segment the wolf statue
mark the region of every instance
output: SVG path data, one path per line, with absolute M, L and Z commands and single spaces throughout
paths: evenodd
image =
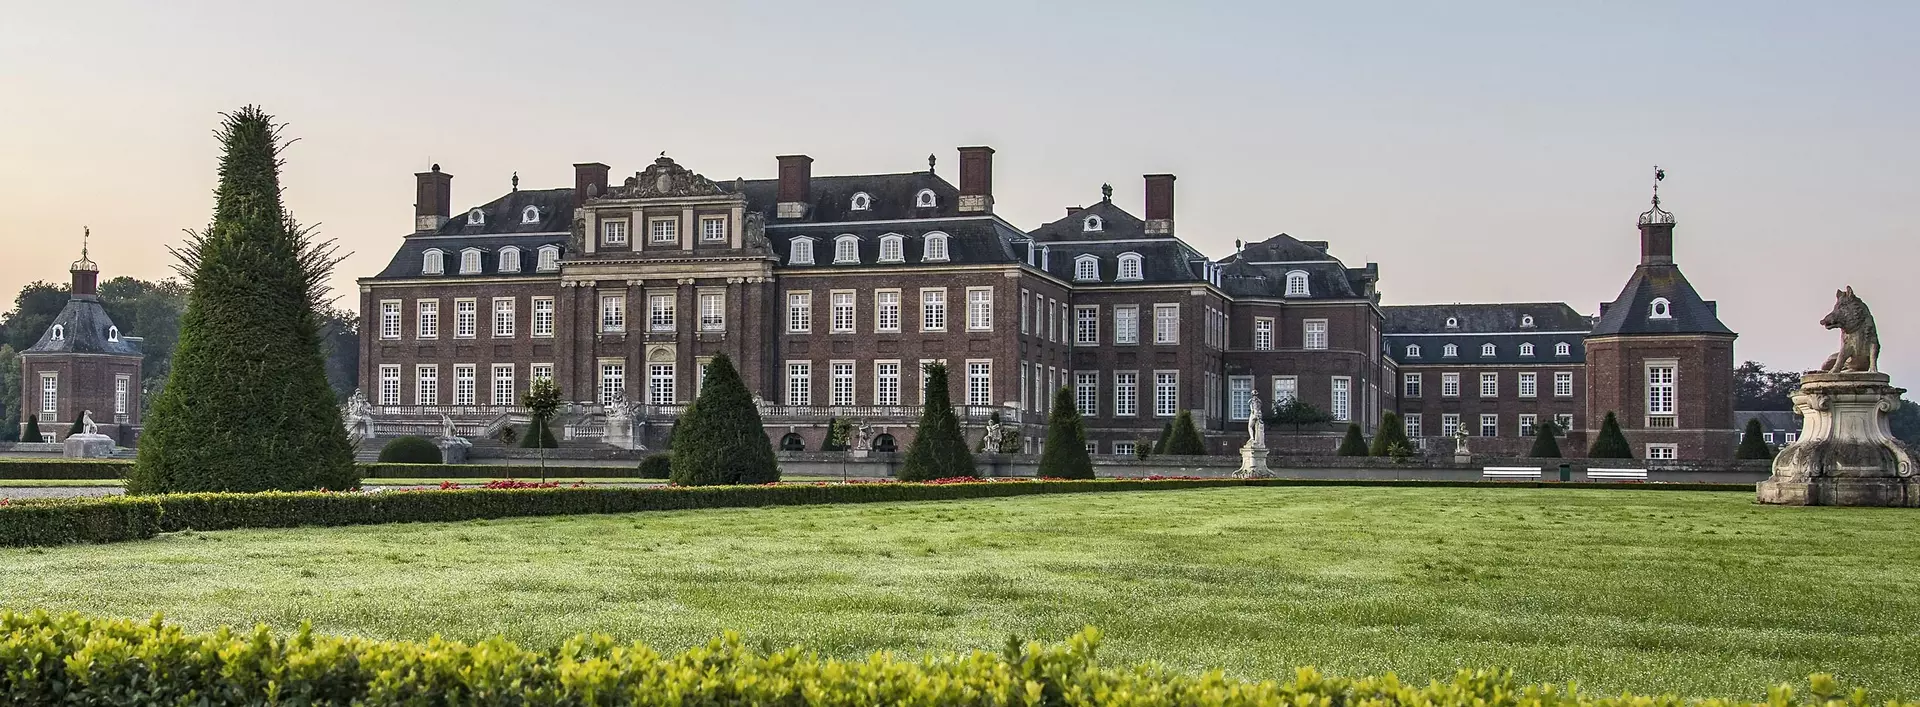
M 1836 303 L 1832 311 L 1819 322 L 1828 329 L 1841 329 L 1841 350 L 1828 358 L 1821 371 L 1828 373 L 1877 372 L 1877 362 L 1880 352 L 1880 345 L 1874 320 L 1867 305 L 1857 297 L 1850 286 L 1836 293 Z

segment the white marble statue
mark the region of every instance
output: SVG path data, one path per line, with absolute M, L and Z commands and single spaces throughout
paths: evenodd
M 98 426 L 92 417 L 91 410 L 83 410 L 82 421 L 83 433 L 90 435 L 98 435 Z
M 1254 448 L 1260 448 L 1265 446 L 1265 430 L 1264 409 L 1257 395 L 1250 393 L 1247 404 L 1249 413 L 1247 423 L 1247 430 L 1249 438 L 1247 446 Z

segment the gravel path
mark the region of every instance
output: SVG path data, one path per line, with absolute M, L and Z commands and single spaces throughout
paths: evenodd
M 0 486 L 0 498 L 22 499 L 33 498 L 97 497 L 123 494 L 123 488 L 115 486 L 64 486 L 42 487 L 8 487 Z

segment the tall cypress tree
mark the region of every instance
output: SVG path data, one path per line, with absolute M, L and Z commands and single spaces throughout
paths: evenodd
M 1774 458 L 1774 450 L 1762 439 L 1763 429 L 1759 418 L 1749 418 L 1741 441 L 1737 449 L 1736 458 L 1743 460 L 1765 460 Z
M 670 452 L 671 480 L 676 485 L 764 484 L 780 481 L 780 469 L 757 407 L 728 356 L 719 353 L 710 363 L 698 397 L 675 424 Z
M 1539 458 L 1558 458 L 1562 456 L 1556 437 L 1559 432 L 1557 423 L 1551 420 L 1543 420 L 1536 425 L 1536 436 L 1528 456 Z
M 1203 455 L 1207 454 L 1204 440 L 1193 421 L 1190 411 L 1184 409 L 1179 411 L 1171 423 L 1171 429 L 1165 444 L 1165 453 L 1171 455 Z
M 316 241 L 283 207 L 278 157 L 286 144 L 271 116 L 251 105 L 227 116 L 217 135 L 224 146 L 212 223 L 174 252 L 181 262 L 176 268 L 191 287 L 172 359 L 170 377 L 148 412 L 135 467 L 126 485 L 129 493 L 345 489 L 359 484 L 352 449 L 325 370 L 318 309 L 327 298 L 326 278 L 338 260 L 331 242 Z
M 897 478 L 904 481 L 924 481 L 945 478 L 977 476 L 974 458 L 966 444 L 950 400 L 947 368 L 942 364 L 932 363 L 925 366 L 926 400 L 918 427 Z
M 1152 446 L 1152 453 L 1156 455 L 1162 454 L 1166 454 L 1168 445 L 1173 435 L 1173 421 L 1170 420 L 1164 424 L 1159 436 L 1154 442 Z
M 1086 438 L 1082 416 L 1077 409 L 1072 391 L 1064 386 L 1056 391 L 1052 410 L 1049 415 L 1046 446 L 1039 462 L 1038 473 L 1039 477 L 1071 479 L 1094 479 L 1092 462 L 1086 448 Z
M 1615 413 L 1610 411 L 1606 414 L 1599 432 L 1589 450 L 1588 457 L 1599 459 L 1631 459 L 1635 458 L 1617 420 Z

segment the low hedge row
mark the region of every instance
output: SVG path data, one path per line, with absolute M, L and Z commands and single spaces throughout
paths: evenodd
M 441 640 L 393 642 L 315 634 L 306 626 L 286 638 L 265 629 L 187 633 L 156 618 L 147 622 L 0 611 L 0 697 L 12 704 L 628 705 L 1156 705 L 1366 705 L 1382 707 L 1729 707 L 1734 705 L 1868 707 L 1865 691 L 1844 692 L 1829 674 L 1812 675 L 1805 699 L 1786 684 L 1769 689 L 1764 704 L 1717 699 L 1694 702 L 1667 695 L 1588 695 L 1571 686 L 1520 684 L 1505 670 L 1466 671 L 1420 686 L 1393 677 L 1339 678 L 1302 667 L 1284 681 L 1248 682 L 1211 671 L 1194 676 L 1153 665 L 1109 666 L 1097 661 L 1100 633 L 1091 627 L 1059 644 L 1010 641 L 998 654 L 978 651 L 913 658 L 881 652 L 860 660 L 829 659 L 802 647 L 754 649 L 733 632 L 678 654 L 663 654 L 641 644 L 621 644 L 604 635 L 580 635 L 549 651 L 526 650 L 498 637 L 472 644 Z M 1920 707 L 1920 703 L 1888 700 L 1883 707 Z
M 543 473 L 537 460 L 522 460 L 516 458 L 511 466 L 504 464 L 435 464 L 363 463 L 359 465 L 364 479 L 369 480 L 398 478 L 411 479 L 502 478 L 510 474 L 516 478 L 537 478 Z M 640 474 L 638 461 L 624 463 L 619 466 L 566 465 L 550 461 L 544 468 L 545 476 L 555 478 L 639 478 Z
M 130 460 L 75 460 L 53 459 L 0 459 L 0 480 L 63 480 L 86 479 L 124 479 L 134 463 Z

